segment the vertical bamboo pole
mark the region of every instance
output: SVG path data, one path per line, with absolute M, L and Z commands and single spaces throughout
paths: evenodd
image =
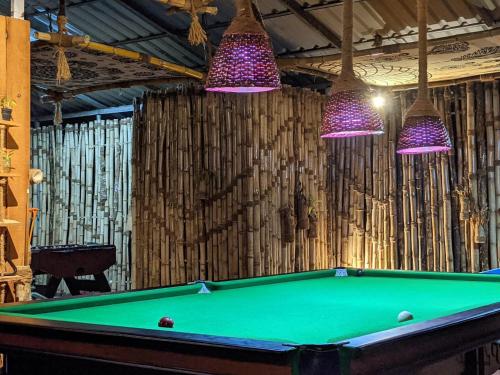
M 475 207 L 474 211 L 478 210 L 478 191 L 477 168 L 476 145 L 476 140 L 475 136 L 476 130 L 475 116 L 474 83 L 469 81 L 466 86 L 467 90 L 467 138 L 468 176 L 470 186 L 471 200 L 472 207 Z M 477 272 L 480 270 L 479 247 L 475 241 L 475 234 L 474 223 L 473 221 L 469 240 L 470 246 L 471 272 Z M 475 221 L 479 220 L 476 213 L 475 217 Z
M 495 200 L 496 204 L 495 205 L 498 211 L 496 213 L 496 230 L 497 234 L 496 253 L 497 265 L 500 265 L 500 241 L 498 241 L 500 238 L 500 104 L 499 81 L 495 80 L 493 84 L 492 93 L 492 98 L 494 127 L 495 139 L 495 190 L 496 196 Z
M 489 268 L 498 268 L 497 245 L 497 231 L 496 213 L 497 209 L 496 204 L 495 175 L 495 138 L 492 90 L 490 82 L 485 85 L 485 117 L 487 149 L 487 169 L 488 185 L 487 189 L 488 197 L 489 223 Z

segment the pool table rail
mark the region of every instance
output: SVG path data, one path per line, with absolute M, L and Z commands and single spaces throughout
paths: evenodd
M 225 374 L 230 367 L 237 373 L 249 374 L 259 370 L 263 374 L 292 374 L 290 364 L 294 362 L 298 352 L 297 348 L 274 342 L 194 334 L 98 325 L 82 323 L 64 322 L 4 315 L 0 317 L 0 351 L 7 354 L 23 352 L 79 358 L 84 358 L 90 361 L 100 361 L 126 364 L 132 366 L 147 366 L 153 368 L 175 370 L 191 373 Z
M 412 373 L 418 368 L 448 357 L 466 352 L 497 340 L 500 336 L 500 302 L 430 320 L 349 339 L 347 343 L 341 348 L 341 358 L 343 373 L 360 375 L 377 373 L 392 374 Z

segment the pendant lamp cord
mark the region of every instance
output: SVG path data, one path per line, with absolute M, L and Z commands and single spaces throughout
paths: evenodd
M 428 90 L 427 62 L 427 10 L 428 6 L 427 4 L 427 0 L 417 0 L 417 8 L 418 30 L 419 65 L 418 95 L 419 98 L 424 99 L 429 99 Z
M 350 75 L 354 76 L 353 65 L 353 48 L 352 44 L 353 38 L 353 0 L 345 0 L 343 3 L 343 22 L 342 45 L 342 75 Z
M 254 16 L 252 8 L 252 1 L 250 0 L 238 0 L 236 6 L 237 4 L 237 11 L 236 16 L 239 17 L 245 17 L 254 18 Z

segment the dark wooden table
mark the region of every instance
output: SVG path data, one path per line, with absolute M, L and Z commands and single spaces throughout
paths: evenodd
M 45 285 L 35 285 L 35 291 L 40 294 L 48 298 L 54 297 L 62 280 L 64 280 L 69 290 L 72 295 L 79 295 L 82 291 L 97 292 L 107 292 L 111 291 L 109 283 L 104 273 L 108 268 L 115 264 L 116 260 L 116 247 L 113 245 L 66 245 L 33 247 L 32 252 L 31 267 L 33 271 L 34 275 L 49 274 L 49 282 Z M 76 276 L 87 276 L 92 275 L 94 280 L 77 279 Z

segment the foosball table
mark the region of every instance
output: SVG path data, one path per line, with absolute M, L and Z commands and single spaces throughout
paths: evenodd
M 116 263 L 116 247 L 113 245 L 99 245 L 95 244 L 87 245 L 67 245 L 45 246 L 32 247 L 31 267 L 35 276 L 45 274 L 49 275 L 47 284 L 43 285 L 35 285 L 35 292 L 47 298 L 54 297 L 63 279 L 72 295 L 79 295 L 82 291 L 93 292 L 107 292 L 112 291 L 104 272 Z M 76 279 L 81 276 L 93 276 L 93 279 Z

